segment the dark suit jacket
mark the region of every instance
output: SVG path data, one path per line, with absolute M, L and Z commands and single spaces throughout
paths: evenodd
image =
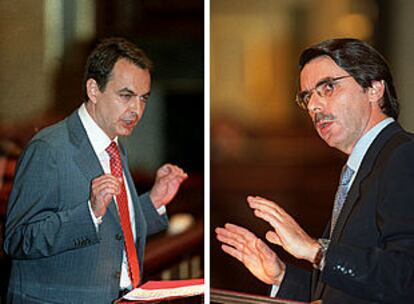
M 299 269 L 289 266 L 277 296 L 301 300 L 322 299 L 323 304 L 334 303 L 414 303 L 414 143 L 412 135 L 402 130 L 396 122 L 383 129 L 367 151 L 352 185 L 332 235 L 331 242 L 326 255 L 326 263 L 322 272 L 315 271 L 311 274 Z M 328 228 L 323 237 L 328 238 Z
M 12 259 L 12 266 L 8 296 L 8 303 L 109 303 L 117 298 L 119 291 L 120 273 L 124 246 L 123 235 L 117 210 L 114 201 L 110 204 L 97 233 L 87 202 L 90 196 L 91 181 L 104 173 L 80 120 L 77 110 L 66 119 L 39 132 L 27 146 L 18 163 L 13 189 L 9 200 L 4 247 L 5 251 Z M 126 156 L 121 148 L 123 168 L 130 190 L 134 206 L 137 235 L 136 246 L 142 272 L 146 236 L 157 232 L 167 227 L 167 216 L 159 216 L 147 194 L 138 197 L 135 187 L 127 166 Z

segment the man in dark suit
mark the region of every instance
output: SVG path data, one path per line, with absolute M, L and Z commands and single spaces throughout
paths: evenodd
M 260 197 L 248 197 L 247 201 L 257 217 L 266 221 L 274 228 L 265 235 L 267 240 L 282 247 L 296 258 L 306 260 L 313 264 L 314 272 L 310 273 L 286 264 L 261 240 L 248 230 L 232 224 L 216 229 L 218 239 L 224 243 L 221 249 L 241 261 L 255 276 L 264 282 L 272 285 L 272 294 L 284 298 L 306 301 L 321 299 L 323 303 L 414 303 L 414 143 L 412 135 L 404 131 L 397 122 L 399 108 L 391 73 L 383 57 L 374 49 L 364 42 L 353 39 L 335 39 L 322 42 L 305 50 L 300 57 L 300 92 L 297 96 L 297 103 L 308 112 L 320 137 L 329 145 L 349 155 L 347 162 L 344 167 L 334 204 L 332 218 L 321 239 L 313 239 L 276 203 Z
M 126 153 L 118 142 L 118 136 L 128 136 L 142 117 L 150 92 L 151 82 L 151 63 L 144 53 L 133 44 L 121 38 L 113 38 L 105 40 L 93 50 L 87 61 L 83 86 L 84 104 L 64 120 L 39 132 L 26 147 L 18 163 L 13 189 L 9 199 L 4 246 L 5 251 L 12 259 L 12 265 L 7 303 L 110 303 L 119 296 L 121 292 L 137 286 L 142 278 L 145 241 L 147 236 L 166 228 L 167 222 L 165 207 L 173 198 L 187 175 L 179 168 L 170 164 L 164 165 L 157 171 L 155 183 L 150 192 L 138 196 L 128 167 Z

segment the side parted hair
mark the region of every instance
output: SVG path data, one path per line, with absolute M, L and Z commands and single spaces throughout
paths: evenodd
M 82 86 L 82 93 L 84 101 L 88 101 L 86 85 L 87 79 L 94 79 L 97 83 L 100 91 L 104 91 L 109 80 L 112 74 L 112 71 L 115 64 L 119 59 L 127 59 L 138 67 L 151 72 L 152 68 L 152 63 L 141 49 L 140 49 L 134 44 L 123 38 L 108 38 L 101 41 L 93 50 L 89 56 L 86 63 L 85 68 Z
M 373 81 L 383 81 L 385 86 L 384 95 L 380 102 L 380 106 L 383 113 L 397 120 L 400 108 L 391 72 L 383 56 L 371 46 L 367 43 L 357 39 L 344 38 L 338 39 L 327 40 L 310 47 L 303 51 L 299 60 L 299 69 L 302 70 L 307 63 L 316 58 L 322 56 L 328 56 L 340 67 L 349 73 L 364 90 L 371 87 Z

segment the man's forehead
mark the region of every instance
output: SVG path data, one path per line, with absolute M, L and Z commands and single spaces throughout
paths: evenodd
M 345 70 L 344 70 L 335 63 L 335 61 L 328 56 L 319 56 L 306 63 L 302 70 L 300 74 L 300 83 L 301 89 L 309 89 L 315 86 L 319 81 L 328 77 L 336 77 L 344 75 Z
M 113 66 L 112 73 L 116 73 L 121 74 L 126 72 L 142 74 L 142 75 L 146 74 L 150 75 L 150 71 L 139 66 L 130 60 L 126 58 L 119 58 Z
M 125 59 L 119 59 L 115 64 L 113 69 L 109 80 L 121 89 L 125 87 L 135 91 L 135 90 L 146 89 L 146 87 L 151 85 L 151 78 L 150 73 L 148 69 L 143 69 L 130 61 Z

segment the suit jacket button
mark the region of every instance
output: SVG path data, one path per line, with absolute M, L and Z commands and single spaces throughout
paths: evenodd
M 119 233 L 115 235 L 115 239 L 120 241 L 120 240 L 124 239 L 123 238 L 121 233 Z
M 115 273 L 115 276 L 118 280 L 121 276 L 121 272 L 119 271 Z

